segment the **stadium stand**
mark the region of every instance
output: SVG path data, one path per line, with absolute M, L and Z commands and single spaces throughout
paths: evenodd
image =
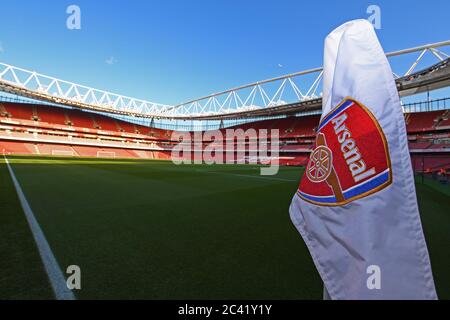
M 53 124 L 67 125 L 66 113 L 63 109 L 59 112 L 55 112 L 54 113 L 53 108 L 46 106 L 35 106 L 33 109 L 34 115 L 36 118 L 41 119 L 39 121 L 45 122 Z
M 450 129 L 450 111 L 448 110 L 444 112 L 444 113 L 439 120 L 437 125 L 435 126 L 439 129 Z
M 22 154 L 66 156 L 160 159 L 170 159 L 171 150 L 178 141 L 171 140 L 173 131 L 138 125 L 103 115 L 69 108 L 63 108 L 45 105 L 4 102 L 0 102 L 0 151 L 10 154 Z M 409 144 L 414 169 L 419 172 L 427 170 L 432 172 L 444 169 L 449 171 L 450 163 L 450 111 L 438 111 L 405 113 Z M 281 165 L 305 165 L 314 144 L 315 132 L 320 119 L 320 115 L 308 115 L 250 122 L 228 128 L 245 130 L 254 129 L 279 129 L 280 154 L 278 158 Z M 225 141 L 215 142 L 220 146 L 224 146 L 232 137 L 226 135 L 226 129 L 221 129 Z M 199 159 L 201 149 L 184 156 L 191 159 Z M 249 162 L 248 152 L 236 162 Z M 248 141 L 244 143 L 249 150 L 256 141 Z M 221 147 L 219 152 L 226 152 Z M 206 148 L 206 142 L 202 149 Z
M 67 116 L 70 122 L 70 126 L 80 127 L 89 129 L 93 129 L 94 128 L 94 124 L 92 119 L 90 116 L 86 115 L 86 112 L 75 110 L 71 110 L 66 112 Z
M 93 115 L 94 127 L 95 127 L 102 130 L 110 131 L 114 132 L 119 131 L 120 128 L 117 123 L 115 119 L 111 118 L 109 118 L 99 115 L 95 115 L 94 117 Z
M 409 147 L 412 149 L 426 149 L 433 145 L 431 141 L 426 141 L 424 142 L 411 142 L 409 143 Z
M 428 112 L 417 112 L 408 114 L 407 121 L 407 128 L 409 133 L 417 132 L 432 131 L 436 130 L 436 125 L 438 122 L 439 117 L 443 116 L 443 111 L 432 111 Z
M 136 133 L 139 134 L 140 132 L 136 125 L 131 123 L 125 122 L 119 122 L 117 123 L 119 127 L 122 132 L 132 133 Z
M 3 109 L 8 113 L 10 118 L 18 119 L 33 120 L 32 117 L 33 116 L 32 109 L 32 105 L 28 104 L 18 104 L 8 103 L 4 102 L 3 104 L 2 102 Z

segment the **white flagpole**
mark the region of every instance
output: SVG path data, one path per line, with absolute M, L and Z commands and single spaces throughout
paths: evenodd
M 323 287 L 323 300 L 331 300 L 331 299 L 327 290 L 324 284 Z

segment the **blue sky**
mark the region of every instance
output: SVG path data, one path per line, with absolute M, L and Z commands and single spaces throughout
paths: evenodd
M 123 0 L 95 1 L 75 0 L 71 1 L 59 0 L 34 1 L 14 0 L 0 3 L 0 61 L 64 79 L 127 95 L 163 103 L 173 104 L 246 83 L 322 65 L 323 39 L 331 30 L 347 20 L 369 17 L 365 10 L 371 4 L 377 4 L 381 9 L 382 30 L 376 31 L 385 50 L 390 51 L 450 39 L 449 16 L 450 5 L 448 1 L 318 1 L 265 0 L 153 1 Z M 81 8 L 81 30 L 67 30 L 66 25 L 66 8 L 73 3 Z

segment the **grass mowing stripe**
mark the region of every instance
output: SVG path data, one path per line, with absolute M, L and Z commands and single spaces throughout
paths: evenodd
M 268 180 L 281 181 L 291 182 L 295 182 L 298 180 L 290 179 L 280 178 L 264 176 L 260 176 L 241 174 L 229 173 L 225 172 L 209 171 L 203 171 L 201 172 L 208 173 L 219 174 L 236 176 L 250 178 L 256 178 Z
M 61 300 L 73 300 L 76 298 L 73 294 L 67 287 L 65 279 L 56 259 L 40 227 L 18 182 L 6 156 L 4 156 L 5 161 L 10 174 L 22 207 L 25 214 L 34 238 L 43 263 L 51 284 L 56 299 Z

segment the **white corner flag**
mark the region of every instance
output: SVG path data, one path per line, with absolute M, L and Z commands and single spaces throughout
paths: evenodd
M 408 149 L 405 123 L 393 75 L 386 57 L 379 43 L 372 25 L 367 20 L 355 20 L 344 24 L 329 34 L 325 41 L 324 55 L 323 112 L 317 132 L 316 143 L 297 192 L 291 203 L 290 214 L 292 221 L 304 239 L 331 299 L 437 299 L 428 253 L 419 215 L 410 157 Z

